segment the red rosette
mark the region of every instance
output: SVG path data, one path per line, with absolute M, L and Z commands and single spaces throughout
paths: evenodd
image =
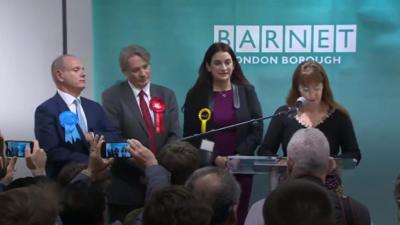
M 162 98 L 158 97 L 152 97 L 149 103 L 150 107 L 151 110 L 155 112 L 155 123 L 156 133 L 164 133 L 165 129 L 164 124 L 164 114 L 166 107 L 165 103 Z

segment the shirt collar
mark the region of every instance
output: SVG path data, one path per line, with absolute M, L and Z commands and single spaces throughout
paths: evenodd
M 80 96 L 77 97 L 77 98 L 65 92 L 64 92 L 59 89 L 57 89 L 58 94 L 59 94 L 66 104 L 69 106 L 73 104 L 74 104 L 75 99 L 77 99 L 81 100 Z
M 150 83 L 149 81 L 143 89 L 141 89 L 139 89 L 134 86 L 129 80 L 128 82 L 129 86 L 130 86 L 134 93 L 134 94 L 136 98 L 139 94 L 141 90 L 143 90 L 148 98 L 149 96 L 150 98 Z

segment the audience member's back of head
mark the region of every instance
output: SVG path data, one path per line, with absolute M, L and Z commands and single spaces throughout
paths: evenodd
M 394 188 L 394 194 L 397 206 L 398 206 L 399 209 L 400 207 L 400 175 L 396 178 Z
M 54 225 L 59 211 L 59 198 L 57 190 L 54 184 L 48 183 L 43 183 L 17 188 L 0 193 L 0 225 Z
M 240 187 L 233 175 L 226 170 L 215 167 L 205 167 L 195 171 L 189 178 L 186 183 L 186 186 L 193 192 L 195 196 L 212 206 L 214 213 L 210 224 L 234 224 L 236 221 L 236 210 L 240 197 Z
M 171 174 L 171 183 L 175 185 L 183 185 L 187 179 L 195 170 L 199 168 L 199 157 L 198 150 L 194 146 L 187 142 L 180 141 L 176 141 L 171 143 L 164 146 L 162 150 L 157 157 L 159 164 L 168 170 Z
M 292 179 L 283 183 L 270 193 L 264 204 L 263 213 L 264 220 L 266 225 L 335 225 L 334 212 L 330 198 L 325 188 L 314 183 L 303 179 Z
M 53 181 L 47 177 L 43 176 L 38 176 L 34 177 L 26 177 L 18 178 L 14 180 L 8 185 L 7 185 L 5 189 L 6 191 L 11 190 L 16 188 L 27 187 L 32 185 L 45 183 L 49 183 L 50 185 L 54 183 L 54 181 Z
M 400 175 L 396 178 L 394 188 L 394 193 L 395 201 L 399 211 L 400 211 Z M 398 220 L 400 223 L 400 213 L 398 213 Z
M 83 163 L 72 162 L 64 166 L 61 170 L 57 177 L 57 183 L 62 187 L 66 187 L 72 180 L 75 177 L 83 170 L 87 168 L 87 164 Z
M 291 176 L 306 175 L 311 175 L 324 176 L 328 173 L 329 169 L 329 163 L 330 149 L 329 144 L 324 134 L 319 130 L 315 128 L 305 128 L 299 130 L 293 135 L 288 144 L 287 150 L 288 160 L 288 169 L 292 172 Z M 293 165 L 293 168 L 290 167 Z
M 91 183 L 87 181 L 77 181 L 65 187 L 64 192 L 63 200 L 62 202 L 63 208 L 60 214 L 61 219 L 64 225 L 99 225 L 104 223 L 105 198 L 103 193 L 99 188 L 95 186 Z
M 144 209 L 143 218 L 143 225 L 209 225 L 212 213 L 212 209 L 202 201 L 198 200 L 191 192 L 184 187 L 180 186 L 169 186 L 158 191 L 153 194 Z

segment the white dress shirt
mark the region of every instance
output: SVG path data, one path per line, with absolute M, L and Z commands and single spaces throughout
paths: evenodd
M 149 103 L 151 98 L 150 91 L 150 82 L 142 89 L 141 89 L 136 88 L 133 84 L 128 81 L 128 83 L 130 86 L 133 92 L 138 106 L 139 106 L 139 110 L 141 111 L 140 106 L 140 99 L 139 94 L 141 90 L 145 93 L 144 98 L 148 108 L 149 108 L 150 115 L 152 119 L 154 125 L 154 113 L 151 109 Z
M 75 100 L 76 99 L 78 98 L 80 101 L 81 102 L 80 96 L 77 98 L 67 93 L 62 91 L 58 89 L 57 90 L 58 94 L 59 94 L 70 110 L 71 112 L 76 113 L 76 106 L 74 102 Z M 88 127 L 87 122 L 86 116 L 84 111 L 83 108 L 84 107 L 81 107 L 80 112 L 83 117 L 84 122 L 86 125 L 86 127 Z

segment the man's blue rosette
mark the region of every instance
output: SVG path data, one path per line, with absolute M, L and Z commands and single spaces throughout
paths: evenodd
M 80 138 L 76 124 L 77 126 L 78 122 L 78 116 L 74 113 L 70 111 L 63 111 L 59 116 L 59 121 L 61 126 L 65 128 L 65 142 L 70 142 L 71 144 L 77 140 L 81 139 Z

